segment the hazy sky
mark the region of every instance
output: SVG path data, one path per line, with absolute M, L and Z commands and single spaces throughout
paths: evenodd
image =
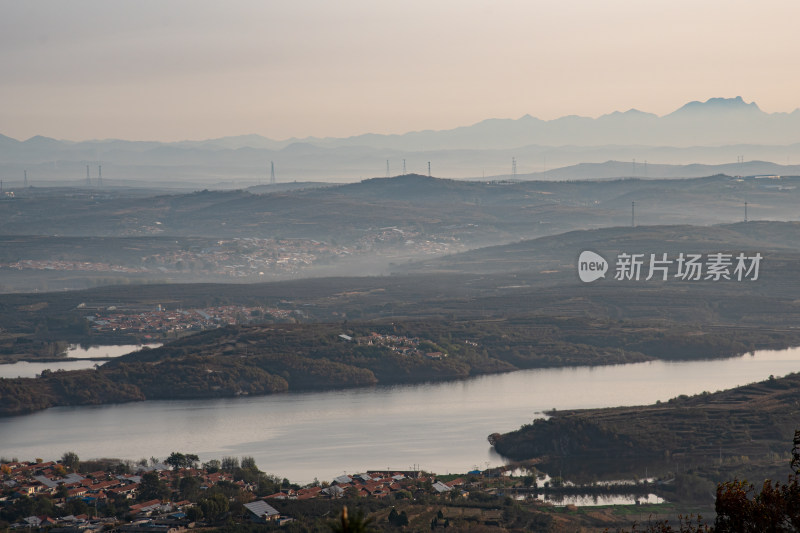
M 567 114 L 595 116 L 632 107 L 663 115 L 690 101 L 740 95 L 768 112 L 791 111 L 800 106 L 800 41 L 797 37 L 800 3 L 796 0 L 482 0 L 351 0 L 155 1 L 105 0 L 35 1 L 0 0 L 0 133 L 20 139 L 38 134 L 65 139 L 121 138 L 143 140 L 201 139 L 255 132 L 275 139 L 312 136 L 349 136 L 367 132 L 396 133 L 426 129 L 449 129 L 493 117 L 516 118 L 526 114 L 549 120 Z

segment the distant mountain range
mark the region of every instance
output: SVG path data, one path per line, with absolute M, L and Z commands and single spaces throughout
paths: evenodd
M 593 118 L 569 116 L 547 121 L 526 115 L 518 119 L 488 119 L 473 125 L 442 131 L 420 131 L 394 135 L 367 134 L 346 138 L 311 138 L 276 141 L 255 134 L 205 140 L 168 143 L 118 140 L 62 141 L 40 136 L 21 141 L 0 134 L 0 176 L 8 182 L 22 181 L 26 169 L 32 182 L 85 182 L 86 165 L 90 165 L 90 179 L 96 180 L 100 164 L 107 184 L 133 184 L 143 181 L 169 184 L 192 183 L 233 187 L 268 182 L 270 161 L 275 161 L 278 181 L 308 180 L 327 181 L 349 181 L 387 175 L 401 174 L 405 162 L 407 172 L 427 173 L 427 164 L 430 160 L 433 175 L 443 177 L 509 177 L 512 157 L 516 158 L 518 175 L 535 174 L 538 178 L 579 179 L 577 175 L 554 171 L 560 167 L 613 160 L 631 161 L 631 172 L 621 171 L 623 176 L 672 176 L 652 163 L 671 164 L 697 163 L 715 165 L 759 159 L 779 163 L 800 162 L 800 108 L 790 113 L 765 113 L 755 104 L 739 97 L 690 102 L 670 114 L 659 116 L 634 109 Z M 620 176 L 594 176 L 590 172 L 580 178 Z M 652 162 L 645 175 L 644 161 Z

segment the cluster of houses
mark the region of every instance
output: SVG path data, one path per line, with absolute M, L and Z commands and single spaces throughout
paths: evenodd
M 164 502 L 158 499 L 134 503 L 139 494 L 142 477 L 146 472 L 156 472 L 160 479 L 171 483 L 175 476 L 194 476 L 201 481 L 200 489 L 207 489 L 222 481 L 234 483 L 244 490 L 252 490 L 253 487 L 241 481 L 235 483 L 230 473 L 220 471 L 209 473 L 201 469 L 187 469 L 177 472 L 170 470 L 169 466 L 159 463 L 148 466 L 138 466 L 135 474 L 115 474 L 103 470 L 85 473 L 67 473 L 63 465 L 55 462 L 13 462 L 0 463 L 0 506 L 19 497 L 48 496 L 56 506 L 63 506 L 67 501 L 77 498 L 93 507 L 108 500 L 116 502 L 130 501 L 127 510 L 132 519 L 132 523 L 151 522 L 150 517 L 159 516 L 163 521 L 181 523 L 186 516 L 184 511 L 193 505 L 191 501 Z M 106 524 L 117 522 L 115 518 L 97 518 L 84 515 L 57 518 L 46 516 L 28 516 L 12 527 L 35 528 L 57 526 L 93 531 L 102 529 Z
M 0 506 L 13 502 L 16 498 L 46 496 L 58 507 L 73 499 L 82 499 L 90 508 L 111 498 L 119 508 L 120 502 L 127 502 L 128 521 L 122 524 L 114 517 L 105 518 L 91 517 L 85 514 L 57 518 L 34 515 L 22 518 L 11 528 L 64 528 L 64 531 L 98 531 L 109 528 L 111 524 L 120 531 L 137 533 L 178 531 L 189 524 L 186 512 L 195 504 L 187 500 L 174 502 L 157 499 L 138 502 L 143 474 L 154 471 L 160 479 L 171 485 L 179 478 L 190 476 L 200 480 L 200 489 L 207 489 L 223 481 L 237 485 L 245 492 L 256 492 L 257 486 L 240 481 L 235 481 L 229 472 L 221 471 L 210 473 L 204 469 L 188 468 L 175 471 L 165 464 L 158 463 L 148 466 L 138 466 L 134 474 L 116 474 L 103 470 L 85 473 L 68 472 L 60 462 L 13 462 L 0 463 Z M 357 497 L 372 498 L 401 497 L 395 493 L 405 491 L 405 497 L 416 497 L 422 494 L 451 494 L 466 497 L 465 482 L 461 477 L 445 483 L 419 471 L 369 471 L 363 474 L 339 476 L 330 483 L 317 484 L 303 488 L 287 488 L 269 496 L 244 504 L 252 521 L 284 524 L 292 519 L 282 515 L 269 503 L 280 500 L 333 499 Z
M 441 359 L 448 356 L 444 353 L 439 351 L 433 352 L 427 352 L 419 348 L 420 339 L 416 337 L 412 337 L 382 334 L 372 331 L 369 335 L 352 337 L 344 334 L 338 336 L 343 340 L 350 342 L 354 342 L 360 345 L 368 345 L 385 347 L 399 354 L 410 356 L 421 356 L 433 359 Z
M 346 497 L 385 498 L 399 492 L 404 491 L 414 496 L 420 493 L 428 493 L 439 494 L 455 491 L 461 496 L 468 496 L 468 492 L 463 490 L 465 483 L 464 479 L 459 478 L 446 482 L 442 482 L 427 476 L 418 471 L 401 472 L 395 471 L 367 471 L 369 472 L 352 476 L 344 475 L 336 477 L 331 484 L 326 484 L 298 489 L 287 489 L 268 496 L 264 499 L 283 500 L 300 500 L 320 498 L 341 498 Z
M 0 267 L 6 267 L 17 270 L 42 270 L 65 271 L 104 272 L 133 273 L 140 273 L 147 272 L 145 268 L 116 265 L 98 262 L 58 260 L 22 260 L 6 264 L 0 264 Z
M 284 319 L 288 317 L 294 312 L 275 308 L 237 306 L 231 305 L 196 309 L 167 311 L 160 308 L 152 311 L 137 313 L 124 313 L 98 314 L 86 317 L 91 324 L 91 329 L 96 332 L 162 333 L 188 330 L 197 331 L 216 328 L 226 325 L 234 325 L 251 322 L 255 320 L 262 320 L 265 315 Z
M 296 272 L 320 262 L 351 255 L 353 251 L 349 247 L 333 245 L 309 239 L 282 239 L 235 238 L 228 240 L 220 240 L 214 245 L 198 250 L 176 250 L 152 254 L 142 260 L 145 264 L 157 266 L 154 270 L 165 272 L 177 272 L 191 268 L 195 273 L 217 275 L 240 278 L 263 275 L 267 272 Z

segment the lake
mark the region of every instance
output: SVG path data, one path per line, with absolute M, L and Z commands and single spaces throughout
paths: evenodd
M 70 345 L 66 352 L 67 359 L 54 362 L 36 362 L 20 361 L 8 364 L 0 364 L 0 378 L 35 377 L 45 370 L 78 370 L 92 368 L 97 364 L 103 363 L 94 359 L 111 358 L 118 357 L 141 349 L 145 346 L 151 348 L 161 346 L 161 344 L 148 344 L 146 345 L 122 345 L 94 346 L 87 348 L 82 348 L 77 345 Z
M 800 370 L 800 349 L 760 352 L 730 359 L 682 362 L 651 362 L 609 366 L 527 370 L 455 382 L 223 399 L 180 401 L 155 401 L 106 406 L 55 408 L 22 417 L 0 418 L 0 457 L 59 459 L 65 451 L 73 451 L 83 458 L 114 457 L 132 459 L 167 456 L 174 451 L 198 454 L 202 461 L 225 456 L 253 456 L 261 469 L 301 483 L 374 469 L 408 469 L 415 466 L 441 474 L 464 472 L 503 464 L 503 459 L 492 452 L 485 437 L 491 433 L 513 430 L 550 410 L 648 404 L 685 394 L 713 392 Z

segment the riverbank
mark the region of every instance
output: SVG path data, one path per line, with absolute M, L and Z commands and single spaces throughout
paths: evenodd
M 347 324 L 275 324 L 256 326 L 229 326 L 188 336 L 155 349 L 146 349 L 116 358 L 94 370 L 45 372 L 37 379 L 0 380 L 0 417 L 26 414 L 50 407 L 74 405 L 97 405 L 147 400 L 215 398 L 266 395 L 291 391 L 307 391 L 460 380 L 471 377 L 534 368 L 611 365 L 660 359 L 679 360 L 735 356 L 756 349 L 782 347 L 800 343 L 800 331 L 766 332 L 761 329 L 665 325 L 596 319 L 519 316 L 505 319 Z
M 537 369 L 474 377 L 460 381 L 311 392 L 289 392 L 284 394 L 193 400 L 159 400 L 99 406 L 56 407 L 25 416 L 0 418 L 0 456 L 54 457 L 71 448 L 86 457 L 101 457 L 113 449 L 116 456 L 136 461 L 144 457 L 168 455 L 172 451 L 189 447 L 204 460 L 227 455 L 251 455 L 264 466 L 299 482 L 330 478 L 366 467 L 407 469 L 412 465 L 443 474 L 502 466 L 507 461 L 492 451 L 485 437 L 491 433 L 512 431 L 547 412 L 613 406 L 647 405 L 679 396 L 733 388 L 774 374 L 779 376 L 800 370 L 800 350 L 764 351 L 729 359 L 673 362 L 655 361 L 613 366 Z M 640 479 L 646 476 L 645 465 L 630 474 Z M 52 435 L 52 427 L 59 427 L 57 438 Z
M 515 460 L 534 460 L 545 472 L 561 471 L 565 477 L 579 480 L 588 475 L 606 475 L 611 471 L 623 476 L 632 471 L 641 472 L 646 468 L 654 475 L 690 473 L 707 481 L 696 482 L 696 486 L 711 486 L 726 479 L 762 477 L 780 479 L 788 470 L 792 438 L 800 415 L 800 375 L 795 373 L 781 378 L 772 376 L 761 382 L 714 393 L 705 392 L 695 396 L 681 395 L 668 401 L 645 406 L 582 410 L 552 411 L 547 419 L 538 419 L 513 432 L 491 434 L 489 439 L 497 453 Z

